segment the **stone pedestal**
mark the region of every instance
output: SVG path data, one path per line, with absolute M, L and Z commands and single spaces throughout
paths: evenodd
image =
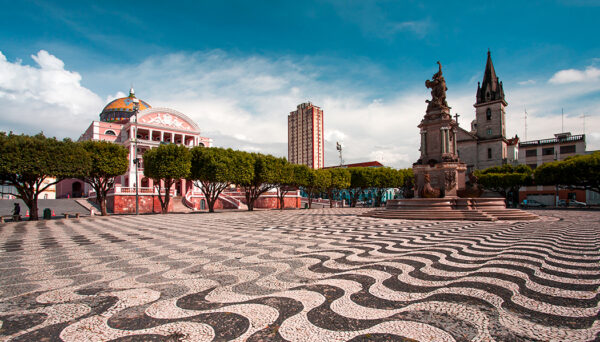
M 457 197 L 457 191 L 465 188 L 466 168 L 466 164 L 456 161 L 458 162 L 443 162 L 432 165 L 413 165 L 413 170 L 415 177 L 415 184 L 416 188 L 415 195 L 417 198 L 422 197 L 419 190 L 425 186 L 425 175 L 429 175 L 430 180 L 430 184 L 433 189 L 444 189 L 445 197 Z

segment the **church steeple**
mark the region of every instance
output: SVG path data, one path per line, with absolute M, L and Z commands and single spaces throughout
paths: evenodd
M 476 98 L 476 104 L 481 104 L 494 101 L 501 100 L 506 103 L 505 99 L 502 82 L 499 81 L 495 71 L 491 57 L 490 51 L 488 48 L 487 57 L 487 61 L 484 73 L 483 81 L 480 85 L 478 82 L 478 86 Z

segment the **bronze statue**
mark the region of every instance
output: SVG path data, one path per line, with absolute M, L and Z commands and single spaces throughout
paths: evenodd
M 465 184 L 465 188 L 457 191 L 457 195 L 462 198 L 476 198 L 481 197 L 484 191 L 480 187 L 478 184 L 478 177 L 472 173 L 468 173 L 468 180 Z
M 445 196 L 445 191 L 444 187 L 443 187 L 439 189 L 433 188 L 431 185 L 431 181 L 429 173 L 425 173 L 424 178 L 424 184 L 418 189 L 418 193 L 420 198 L 444 198 Z
M 439 71 L 432 76 L 432 80 L 425 80 L 425 86 L 431 89 L 432 100 L 425 100 L 428 104 L 427 110 L 437 109 L 448 108 L 448 105 L 446 101 L 446 93 L 447 89 L 445 80 L 442 74 L 442 67 L 440 62 L 438 60 Z

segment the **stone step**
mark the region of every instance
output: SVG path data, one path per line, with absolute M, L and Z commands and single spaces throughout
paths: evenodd
M 497 220 L 496 218 L 478 210 L 392 210 L 386 209 L 388 210 L 377 210 L 368 212 L 361 215 L 363 216 L 379 218 L 400 219 L 429 220 L 465 220 L 488 221 L 493 221 Z
M 500 220 L 535 220 L 539 219 L 539 216 L 529 212 L 518 209 L 505 209 L 503 210 L 485 210 L 486 213 Z

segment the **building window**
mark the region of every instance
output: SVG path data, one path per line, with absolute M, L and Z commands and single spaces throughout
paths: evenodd
M 542 154 L 543 156 L 554 155 L 554 148 L 552 147 L 550 148 L 543 148 L 542 150 Z
M 531 150 L 526 150 L 526 157 L 533 157 L 537 156 L 537 149 L 529 149 Z
M 487 135 L 492 135 L 492 130 L 493 129 L 489 128 L 487 130 Z
M 572 153 L 576 153 L 576 146 L 574 145 L 569 145 L 565 146 L 560 146 L 560 153 L 563 154 Z
M 116 133 L 112 130 L 106 130 L 105 132 L 105 136 L 106 135 L 116 136 Z
M 537 166 L 537 164 L 527 164 L 527 166 L 529 166 L 532 170 L 536 168 Z
M 492 150 L 493 149 L 489 148 L 487 150 L 488 159 L 492 159 Z
M 489 108 L 487 108 L 486 113 L 486 120 L 490 121 L 492 116 L 491 109 Z

